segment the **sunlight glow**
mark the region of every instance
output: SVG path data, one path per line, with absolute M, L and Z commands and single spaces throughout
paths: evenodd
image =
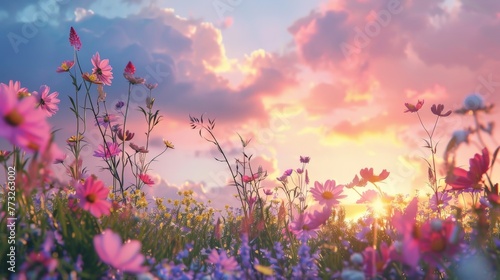
M 380 217 L 380 216 L 384 216 L 386 213 L 386 206 L 384 202 L 379 198 L 380 199 L 375 200 L 372 204 L 372 208 L 375 216 Z

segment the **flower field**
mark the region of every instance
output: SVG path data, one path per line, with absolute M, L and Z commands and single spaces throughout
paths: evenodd
M 477 94 L 468 95 L 460 110 L 448 110 L 444 104 L 426 104 L 423 99 L 401 104 L 401 114 L 411 115 L 427 136 L 421 141 L 429 156 L 421 159 L 426 163 L 427 181 L 421 183 L 431 192 L 430 196 L 393 194 L 384 191 L 385 182 L 391 175 L 391 170 L 379 170 L 364 166 L 360 159 L 359 174 L 353 174 L 351 182 L 341 182 L 333 178 L 321 182 L 310 176 L 308 167 L 315 158 L 299 154 L 279 178 L 271 178 L 262 167 L 253 165 L 253 155 L 244 151 L 253 143 L 239 135 L 241 154 L 235 159 L 229 156 L 217 134 L 216 116 L 186 116 L 186 123 L 201 142 L 218 150 L 216 160 L 225 165 L 232 187 L 240 205 L 216 210 L 208 203 L 197 200 L 193 191 L 179 191 L 175 197 L 151 197 L 144 190 L 156 187 L 152 173 L 155 161 L 175 149 L 174 143 L 163 138 L 163 150 L 153 155 L 150 142 L 164 116 L 154 101 L 157 85 L 137 75 L 133 62 L 124 60 L 123 76 L 116 77 L 116 68 L 96 51 L 90 58 L 80 56 L 80 50 L 85 47 L 76 29 L 70 27 L 68 49 L 73 48 L 74 59 L 62 61 L 55 71 L 75 88 L 73 93 L 62 95 L 44 84 L 37 90 L 23 88 L 23 81 L 0 81 L 0 136 L 11 144 L 0 148 L 0 161 L 4 170 L 0 200 L 0 279 L 357 279 L 500 279 L 500 237 L 499 148 L 486 143 L 497 143 L 493 136 L 493 122 L 485 123 L 494 107 Z M 474 120 L 475 126 L 456 131 L 447 145 L 440 144 L 435 135 L 440 128 L 440 120 L 458 114 Z M 106 90 L 118 79 L 124 79 L 128 85 L 126 99 L 113 104 L 106 103 Z M 74 131 L 54 130 L 49 119 L 62 110 L 70 110 L 74 117 Z M 347 219 L 344 203 L 348 198 L 366 206 L 366 210 L 358 219 Z M 473 141 L 477 144 L 466 165 L 458 161 L 457 152 Z M 94 164 L 82 156 L 84 149 L 93 149 L 90 155 L 104 167 L 99 172 L 90 173 L 88 167 Z M 136 87 L 144 87 L 148 94 L 139 106 L 129 100 Z M 139 112 L 143 122 L 142 131 L 132 130 L 129 117 L 132 111 Z M 88 141 L 90 127 L 97 127 L 99 145 L 93 148 Z M 63 179 L 51 169 L 54 165 L 64 166 Z M 71 108 L 58 108 L 62 98 L 70 100 Z M 271 189 L 262 187 L 263 180 L 272 180 L 276 187 Z M 55 139 L 66 139 L 66 148 L 58 147 Z M 421 115 L 431 115 L 435 120 L 428 125 Z M 82 69 L 82 60 L 90 61 L 92 69 Z

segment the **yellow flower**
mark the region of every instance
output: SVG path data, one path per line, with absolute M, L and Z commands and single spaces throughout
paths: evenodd
M 163 139 L 163 142 L 166 148 L 174 149 L 174 146 L 170 141 Z
M 167 213 L 164 214 L 164 217 L 168 219 L 169 218 L 171 217 L 171 214 L 167 212 Z

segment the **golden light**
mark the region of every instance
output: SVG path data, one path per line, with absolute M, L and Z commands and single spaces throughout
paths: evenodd
M 386 214 L 386 210 L 384 202 L 383 203 L 382 199 L 377 199 L 371 204 L 374 214 L 378 217 L 383 216 Z

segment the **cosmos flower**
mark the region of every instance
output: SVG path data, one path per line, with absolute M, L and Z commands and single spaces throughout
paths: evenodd
M 442 117 L 446 117 L 448 116 L 453 112 L 450 110 L 443 114 L 444 106 L 443 104 L 437 104 L 439 105 L 434 104 L 431 108 L 431 112 L 436 115 Z
M 79 51 L 81 48 L 82 44 L 78 35 L 73 27 L 71 27 L 70 30 L 69 41 L 71 46 L 73 46 L 75 50 Z
M 103 233 L 94 236 L 93 241 L 94 247 L 101 261 L 109 265 L 115 269 L 125 272 L 136 274 L 147 271 L 147 267 L 143 266 L 145 259 L 144 255 L 140 253 L 142 245 L 138 240 L 129 240 L 122 244 L 122 240 L 120 236 L 109 229 L 106 229 Z
M 436 193 L 429 198 L 429 208 L 433 210 L 433 211 L 437 211 L 444 208 L 448 206 L 450 201 L 452 200 L 452 196 L 448 192 L 444 192 L 442 193 Z
M 98 84 L 103 84 L 103 82 L 99 80 L 98 76 L 95 74 L 90 73 L 86 72 L 82 74 L 82 78 L 87 81 L 91 83 Z
M 80 201 L 80 207 L 85 210 L 89 212 L 98 219 L 103 215 L 109 215 L 110 211 L 111 203 L 107 200 L 109 189 L 105 187 L 103 182 L 99 180 L 94 176 L 89 176 L 82 185 L 80 182 L 76 188 L 76 195 Z
M 41 92 L 33 91 L 33 96 L 37 97 L 38 103 L 38 107 L 42 109 L 46 114 L 49 117 L 53 116 L 58 110 L 58 103 L 59 105 L 60 101 L 58 98 L 59 93 L 55 92 L 49 93 L 51 88 L 45 85 L 42 85 L 39 91 Z
M 365 168 L 360 170 L 360 174 L 362 178 L 369 182 L 373 183 L 385 180 L 389 175 L 390 173 L 384 169 L 379 175 L 374 175 L 373 170 L 373 168 Z
M 344 186 L 340 185 L 336 186 L 336 182 L 333 180 L 327 180 L 323 185 L 317 181 L 314 183 L 314 187 L 310 190 L 312 195 L 315 200 L 319 202 L 320 205 L 332 206 L 340 203 L 339 199 L 347 197 L 347 195 L 341 195 Z
M 222 250 L 220 254 L 217 250 L 218 249 L 212 249 L 212 250 L 207 260 L 216 266 L 225 273 L 229 273 L 234 271 L 238 268 L 238 264 L 235 258 L 233 257 L 228 257 L 225 251 Z
M 100 144 L 98 149 L 95 151 L 93 156 L 98 157 L 100 157 L 106 159 L 110 158 L 110 157 L 118 155 L 121 151 L 121 150 L 118 144 L 113 142 L 107 142 L 106 144 L 107 150 L 104 145 Z
M 97 119 L 97 124 L 101 125 L 106 128 L 112 123 L 117 122 L 119 118 L 118 117 L 117 115 L 113 114 L 105 114 L 101 116 L 98 116 Z
M 367 190 L 361 194 L 361 198 L 356 201 L 357 204 L 364 204 L 364 203 L 368 204 L 372 203 L 379 198 L 379 194 L 377 191 L 373 190 Z
M 442 220 L 435 219 L 424 223 L 415 231 L 414 235 L 418 238 L 420 251 L 422 255 L 422 259 L 428 263 L 436 265 L 440 264 L 443 257 L 451 258 L 454 255 L 460 251 L 461 230 L 456 222 L 449 220 L 442 221 Z
M 96 75 L 98 80 L 104 84 L 109 86 L 110 84 L 111 86 L 111 81 L 113 78 L 112 68 L 109 64 L 109 59 L 103 59 L 102 61 L 98 52 L 96 52 L 96 54 L 92 57 L 91 61 L 93 66 L 92 73 L 92 74 Z
M 416 217 L 418 209 L 418 199 L 414 198 L 408 205 L 404 211 L 405 212 L 396 211 L 391 219 L 391 224 L 400 236 L 400 240 L 396 241 L 394 245 L 394 249 L 391 254 L 391 260 L 400 261 L 408 265 L 413 269 L 416 269 L 421 256 L 420 253 L 418 239 L 415 238 L 415 233 L 418 228 L 416 222 Z
M 74 65 L 74 61 L 66 60 L 65 61 L 64 60 L 58 68 L 57 66 L 56 72 L 59 73 L 68 72 Z
M 309 163 L 310 159 L 310 157 L 306 156 L 300 156 L 300 162 L 303 163 L 307 163 L 305 164 Z
M 119 101 L 115 104 L 115 108 L 117 111 L 121 109 L 125 104 L 123 101 Z
M 0 83 L 0 98 L 3 102 L 0 102 L 0 137 L 6 138 L 14 145 L 16 145 L 27 151 L 34 151 L 45 150 L 51 137 L 50 127 L 46 120 L 46 115 L 43 111 L 36 108 L 36 99 L 30 96 L 19 99 L 18 94 L 20 90 L 20 84 L 16 87 L 14 83 L 7 85 Z
M 129 145 L 132 149 L 138 153 L 145 153 L 143 154 L 150 152 L 143 146 L 139 147 L 139 146 L 133 143 L 130 143 Z
M 126 66 L 124 70 L 124 76 L 125 74 L 134 75 L 136 70 L 136 69 L 134 65 L 131 61 L 129 61 Z
M 244 183 L 248 183 L 253 181 L 259 178 L 260 176 L 260 174 L 256 173 L 251 176 L 245 175 L 242 176 L 242 180 Z
M 130 130 L 126 130 L 125 134 L 121 128 L 120 128 L 117 133 L 118 138 L 123 141 L 128 141 L 132 140 L 135 135 L 135 133 L 132 133 L 128 131 Z
M 145 174 L 139 174 L 138 176 L 141 181 L 145 184 L 149 186 L 155 185 L 153 184 L 155 183 L 149 175 Z
M 418 100 L 417 104 L 415 105 L 409 103 L 405 103 L 405 105 L 407 109 L 408 110 L 404 111 L 405 113 L 408 112 L 415 113 L 413 112 L 418 112 L 420 110 L 424 103 L 424 100 Z
M 346 188 L 352 188 L 357 186 L 358 187 L 365 187 L 367 184 L 367 180 L 363 178 L 360 179 L 357 174 L 355 176 L 352 181 L 348 184 L 347 183 Z
M 451 174 L 446 177 L 446 183 L 452 186 L 453 190 L 463 190 L 469 188 L 476 189 L 480 187 L 479 184 L 482 180 L 482 176 L 489 170 L 489 153 L 486 147 L 482 151 L 482 156 L 476 153 L 473 158 L 469 159 L 469 169 L 467 172 L 465 169 L 456 167 L 453 170 Z
M 316 237 L 320 226 L 324 224 L 328 219 L 331 215 L 332 211 L 331 207 L 323 207 L 321 211 L 307 212 L 301 213 L 297 215 L 290 225 L 289 228 L 290 231 L 299 238 L 303 237 L 307 239 Z
M 174 147 L 173 143 L 167 140 L 163 139 L 163 142 L 166 148 L 174 149 Z
M 146 89 L 147 87 L 150 91 L 151 90 L 155 89 L 158 85 L 157 83 L 152 84 L 148 83 L 145 83 Z

